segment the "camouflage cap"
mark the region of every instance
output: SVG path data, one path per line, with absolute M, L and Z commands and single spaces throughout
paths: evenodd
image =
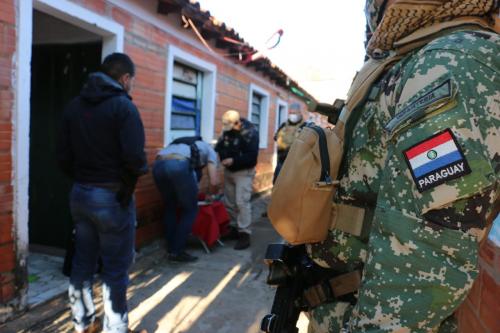
M 387 0 L 366 0 L 365 9 L 365 14 L 368 26 L 372 33 L 375 31 L 379 23 L 381 22 L 386 5 Z

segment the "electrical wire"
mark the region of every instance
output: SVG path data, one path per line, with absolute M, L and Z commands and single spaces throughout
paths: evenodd
M 192 27 L 191 28 L 202 43 L 211 53 L 224 57 L 229 57 L 238 56 L 240 61 L 246 63 L 257 59 L 263 55 L 263 53 L 259 51 L 255 50 L 241 51 L 233 53 L 219 53 L 212 49 L 206 40 L 201 34 L 196 26 L 191 19 L 182 14 L 182 19 L 184 23 L 184 28 Z M 280 29 L 272 34 L 270 38 L 266 41 L 266 45 L 270 41 L 278 34 L 278 40 L 271 46 L 265 48 L 268 50 L 274 49 L 280 42 L 284 30 Z M 223 40 L 227 42 L 242 46 L 246 46 L 247 44 L 243 42 L 224 36 Z

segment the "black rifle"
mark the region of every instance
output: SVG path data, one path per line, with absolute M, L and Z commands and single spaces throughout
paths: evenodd
M 293 246 L 285 244 L 269 244 L 266 253 L 265 260 L 269 267 L 269 273 L 267 279 L 267 284 L 277 286 L 277 288 L 270 314 L 266 315 L 262 320 L 261 325 L 261 331 L 269 333 L 298 333 L 298 329 L 296 326 L 297 321 L 301 312 L 309 310 L 309 307 L 303 298 L 303 294 L 306 289 L 328 278 L 335 276 L 332 270 L 324 269 L 317 265 L 308 257 L 304 246 Z
M 267 277 L 267 284 L 277 287 L 276 292 L 270 314 L 265 315 L 260 325 L 261 331 L 269 333 L 298 333 L 297 322 L 302 311 L 308 311 L 324 302 L 338 300 L 353 304 L 357 301 L 352 292 L 360 287 L 361 277 L 359 267 L 346 273 L 347 268 L 340 264 L 335 270 L 322 268 L 313 262 L 308 256 L 304 245 L 296 246 L 285 244 L 269 244 L 266 251 L 265 261 L 269 267 L 269 273 Z M 317 295 L 319 288 L 322 296 Z M 335 287 L 332 287 L 331 282 L 335 282 Z
M 269 273 L 267 279 L 267 284 L 277 286 L 277 288 L 270 315 L 266 315 L 262 320 L 261 325 L 261 331 L 271 333 L 299 333 L 296 324 L 300 313 L 303 309 L 298 301 L 303 290 L 303 280 L 299 277 L 304 274 L 302 271 L 304 267 L 300 262 L 305 252 L 303 246 L 299 247 L 294 247 L 283 244 L 270 244 L 267 249 L 266 253 L 265 260 L 269 267 Z

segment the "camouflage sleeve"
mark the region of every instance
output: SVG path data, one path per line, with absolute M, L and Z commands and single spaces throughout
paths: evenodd
M 480 33 L 460 32 L 436 40 L 408 59 L 398 77 L 394 79 L 396 87 L 389 109 L 391 116 L 385 127 L 388 136 L 385 147 L 387 155 L 369 241 L 369 248 L 358 301 L 353 310 L 350 325 L 353 331 L 433 332 L 464 300 L 478 274 L 478 240 L 484 232 L 485 218 L 498 198 L 499 185 L 500 145 L 499 135 L 500 121 L 500 75 L 500 44 L 497 36 Z
M 423 216 L 430 223 L 453 229 L 468 230 L 472 228 L 484 228 L 487 214 L 498 194 L 500 159 L 500 140 L 499 136 L 500 120 L 499 72 L 500 64 L 498 57 L 500 50 L 497 36 L 488 36 L 478 32 L 456 34 L 433 43 L 420 52 L 418 59 L 412 67 L 399 93 L 396 114 L 385 126 L 394 144 L 396 172 L 404 176 L 393 180 L 390 185 L 408 192 L 404 195 L 415 204 L 400 208 L 415 211 L 415 216 Z M 467 53 L 461 48 L 471 49 Z

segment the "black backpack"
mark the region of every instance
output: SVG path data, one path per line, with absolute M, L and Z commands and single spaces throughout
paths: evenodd
M 181 137 L 174 140 L 171 144 L 185 144 L 190 146 L 190 151 L 191 155 L 190 162 L 190 166 L 196 173 L 199 182 L 200 178 L 201 180 L 202 173 L 201 171 L 203 167 L 201 161 L 199 149 L 195 143 L 197 141 L 202 141 L 201 136 L 192 136 L 188 137 Z

